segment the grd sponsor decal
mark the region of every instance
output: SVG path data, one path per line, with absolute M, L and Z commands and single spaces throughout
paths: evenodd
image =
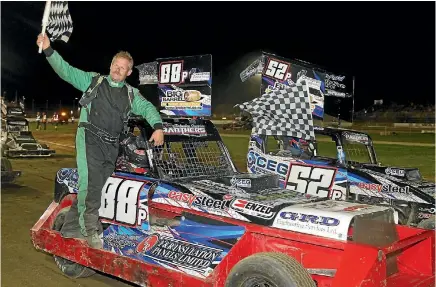
M 330 217 L 319 216 L 307 214 L 291 212 L 287 212 L 285 211 L 280 213 L 280 218 L 287 220 L 293 221 L 297 221 L 306 223 L 310 223 L 315 225 L 330 226 L 337 226 L 340 224 L 340 220 Z
M 137 248 L 137 252 L 158 261 L 165 262 L 179 266 L 195 270 L 202 270 L 210 267 L 217 258 L 221 254 L 223 250 L 209 247 L 204 245 L 196 244 L 156 234 L 153 234 L 140 243 Z
M 403 177 L 405 176 L 405 171 L 404 169 L 400 169 L 392 168 L 389 167 L 385 169 L 385 173 L 388 175 Z
M 272 207 L 259 203 L 252 202 L 244 199 L 236 199 L 232 202 L 231 206 L 233 209 L 243 213 L 246 214 L 266 219 L 271 219 L 275 214 Z
M 273 227 L 305 233 L 324 237 L 344 240 L 346 236 L 345 228 L 340 226 L 342 222 L 336 218 L 305 213 L 285 211 L 281 211 L 278 216 L 274 219 Z M 346 226 L 346 223 L 342 224 Z

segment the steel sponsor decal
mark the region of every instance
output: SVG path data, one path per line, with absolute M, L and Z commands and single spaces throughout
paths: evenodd
M 223 196 L 222 200 L 218 199 L 214 199 L 209 197 L 203 196 L 198 196 L 191 194 L 181 192 L 177 191 L 170 191 L 168 194 L 168 198 L 176 201 L 186 203 L 189 208 L 196 207 L 202 207 L 211 208 L 216 210 L 227 211 L 230 209 L 246 214 L 256 217 L 266 219 L 271 219 L 276 213 L 272 211 L 273 207 L 263 204 L 256 202 L 250 201 L 243 199 L 235 199 L 232 195 L 228 194 Z
M 210 197 L 204 196 L 198 196 L 190 194 L 177 191 L 170 191 L 167 198 L 186 203 L 189 207 L 194 206 L 212 208 L 222 210 L 229 210 L 230 204 L 233 199 L 234 198 L 230 195 L 223 197 L 223 200 L 218 199 L 214 199 Z
M 373 183 L 356 182 L 352 182 L 349 184 L 356 186 L 361 189 L 363 189 L 385 193 L 400 193 L 409 194 L 410 192 L 410 187 L 408 186 L 402 187 L 393 185 L 389 185 L 385 184 L 385 185 Z
M 157 261 L 170 263 L 179 266 L 200 271 L 210 267 L 213 263 L 221 254 L 223 250 L 189 242 L 157 234 L 152 234 L 141 242 L 137 247 L 136 251 L 141 254 Z

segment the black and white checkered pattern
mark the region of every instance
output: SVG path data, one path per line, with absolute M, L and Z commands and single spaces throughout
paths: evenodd
M 158 63 L 159 62 L 155 61 L 154 62 L 144 63 L 135 67 L 139 70 L 139 75 L 140 85 L 153 84 L 157 84 L 158 82 L 158 74 L 157 69 Z
M 301 83 L 276 91 L 264 95 L 251 101 L 237 106 L 242 110 L 250 113 L 253 119 L 253 132 L 258 134 L 269 135 L 291 136 L 301 138 L 307 140 L 315 140 L 313 121 L 306 84 L 303 80 Z
M 49 17 L 46 29 L 48 33 L 51 37 L 50 36 L 50 41 L 61 40 L 67 43 L 72 33 L 73 29 L 73 25 L 71 16 L 68 7 L 68 1 L 52 1 L 50 11 Z

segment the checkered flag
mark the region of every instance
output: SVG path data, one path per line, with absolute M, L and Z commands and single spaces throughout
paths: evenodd
M 50 13 L 49 16 L 46 30 L 50 36 L 50 41 L 61 40 L 67 43 L 72 33 L 73 29 L 73 25 L 71 16 L 68 7 L 68 1 L 51 1 Z
M 302 82 L 264 95 L 251 101 L 237 106 L 242 110 L 250 113 L 253 119 L 253 132 L 258 134 L 269 135 L 291 136 L 307 140 L 315 140 L 312 116 L 306 82 Z
M 139 70 L 139 75 L 140 85 L 155 84 L 159 83 L 158 82 L 157 76 L 158 74 L 157 69 L 158 63 L 159 62 L 155 61 L 154 62 L 144 63 L 135 67 Z

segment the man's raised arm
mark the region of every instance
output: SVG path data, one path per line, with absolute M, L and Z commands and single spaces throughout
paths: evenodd
M 43 40 L 43 51 L 49 63 L 57 74 L 64 80 L 72 85 L 80 91 L 85 92 L 91 83 L 92 79 L 97 73 L 91 72 L 86 72 L 71 66 L 50 46 L 50 42 L 46 34 L 44 38 L 40 33 L 37 40 L 37 46 Z

